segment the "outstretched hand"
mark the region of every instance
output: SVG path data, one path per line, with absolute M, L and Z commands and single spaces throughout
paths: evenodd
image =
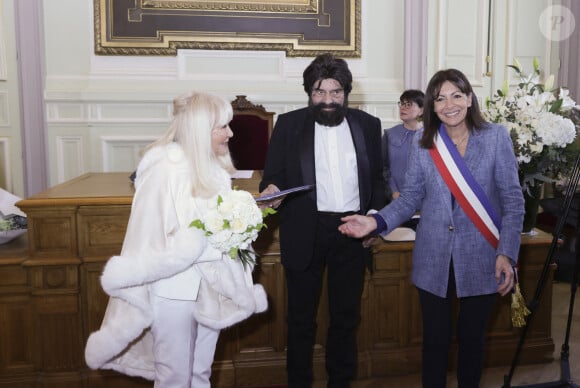
M 346 235 L 350 237 L 361 238 L 366 236 L 377 228 L 376 220 L 372 217 L 359 215 L 352 215 L 341 218 L 344 223 L 337 228 L 341 233 Z

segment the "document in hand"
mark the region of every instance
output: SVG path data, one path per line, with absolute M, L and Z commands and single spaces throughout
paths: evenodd
M 311 184 L 309 185 L 298 186 L 288 189 L 279 191 L 279 192 L 268 194 L 258 197 L 255 198 L 256 202 L 265 202 L 274 200 L 278 198 L 283 197 L 289 194 L 297 192 L 305 191 L 313 189 L 315 185 Z

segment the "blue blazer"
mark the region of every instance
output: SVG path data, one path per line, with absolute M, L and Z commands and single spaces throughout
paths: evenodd
M 444 298 L 447 292 L 450 266 L 452 262 L 458 297 L 497 293 L 497 282 L 495 278 L 496 255 L 503 254 L 517 263 L 524 212 L 524 200 L 518 176 L 518 166 L 509 134 L 505 127 L 493 124 L 483 129 L 474 129 L 468 141 L 464 159 L 473 176 L 483 189 L 501 219 L 499 246 L 496 250 L 488 243 L 461 208 L 452 198 L 451 192 L 441 177 L 427 149 L 421 148 L 419 144 L 423 130 L 416 134 L 411 149 L 404 187 L 399 198 L 379 212 L 388 225 L 387 233 L 411 217 L 416 209 L 421 209 L 413 255 L 412 282 L 419 288 Z

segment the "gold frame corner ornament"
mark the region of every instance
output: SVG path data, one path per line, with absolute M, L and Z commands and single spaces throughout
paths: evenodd
M 361 57 L 361 0 L 136 0 L 94 0 L 94 24 L 95 54 L 100 55 L 126 55 L 169 56 L 176 55 L 179 49 L 233 50 L 255 50 L 284 51 L 288 57 L 311 57 L 326 51 L 342 57 Z

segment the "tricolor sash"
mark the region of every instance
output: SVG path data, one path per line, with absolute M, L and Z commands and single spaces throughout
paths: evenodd
M 447 134 L 444 126 L 442 123 L 436 136 L 435 136 L 434 147 L 429 150 L 432 158 L 440 174 L 450 190 L 455 199 L 469 218 L 494 249 L 497 249 L 499 243 L 500 219 L 494 210 L 484 191 L 472 175 L 459 152 Z

